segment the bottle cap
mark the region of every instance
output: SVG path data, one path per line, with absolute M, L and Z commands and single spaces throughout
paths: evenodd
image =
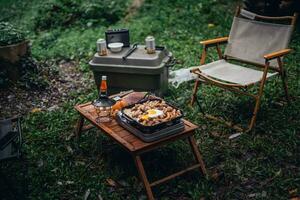
M 107 80 L 107 76 L 102 76 L 102 80 Z

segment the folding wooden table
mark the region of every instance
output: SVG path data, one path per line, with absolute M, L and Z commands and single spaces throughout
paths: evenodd
M 93 106 L 91 102 L 75 106 L 75 109 L 80 113 L 80 117 L 77 123 L 76 132 L 76 136 L 79 138 L 83 130 L 84 131 L 96 127 L 113 140 L 117 142 L 120 146 L 127 150 L 132 156 L 135 162 L 140 178 L 143 183 L 147 193 L 148 199 L 153 200 L 154 198 L 151 187 L 155 186 L 185 173 L 195 169 L 199 169 L 206 176 L 207 174 L 204 162 L 203 163 L 202 157 L 197 147 L 196 142 L 194 137 L 195 131 L 198 127 L 190 122 L 183 119 L 185 126 L 184 130 L 181 132 L 153 142 L 148 143 L 144 142 L 126 130 L 122 127 L 114 120 L 110 122 L 106 123 L 97 123 L 96 121 L 97 115 Z M 174 141 L 186 139 L 187 138 L 191 147 L 191 148 L 196 160 L 196 164 L 195 164 L 175 173 L 158 180 L 151 183 L 148 180 L 141 158 L 141 154 L 157 149 L 168 143 L 174 142 Z M 85 125 L 85 120 L 91 124 Z

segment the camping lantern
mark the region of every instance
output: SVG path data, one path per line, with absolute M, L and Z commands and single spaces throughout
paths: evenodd
M 97 115 L 97 117 L 96 122 L 99 123 L 103 122 L 107 122 L 111 121 L 111 115 L 112 107 L 115 103 L 115 101 L 111 99 L 110 99 L 106 96 L 100 96 L 98 99 L 93 102 L 93 105 L 96 111 Z

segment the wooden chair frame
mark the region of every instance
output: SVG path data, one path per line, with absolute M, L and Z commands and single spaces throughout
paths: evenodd
M 192 95 L 191 102 L 192 106 L 197 99 L 197 92 L 199 88 L 200 83 L 215 85 L 221 88 L 226 89 L 239 94 L 249 96 L 255 99 L 255 105 L 248 129 L 241 128 L 239 125 L 235 125 L 231 122 L 226 121 L 218 117 L 206 114 L 205 115 L 207 118 L 225 123 L 227 125 L 239 131 L 244 132 L 248 132 L 252 130 L 254 126 L 256 121 L 257 115 L 259 109 L 265 83 L 266 83 L 268 70 L 272 70 L 278 72 L 281 77 L 283 85 L 285 96 L 288 103 L 290 102 L 290 97 L 289 97 L 285 71 L 283 67 L 282 57 L 288 54 L 293 50 L 289 49 L 284 49 L 264 55 L 265 63 L 264 65 L 247 61 L 232 57 L 227 56 L 223 56 L 219 45 L 226 44 L 228 41 L 228 37 L 223 37 L 199 42 L 203 45 L 203 50 L 201 55 L 200 64 L 201 65 L 205 64 L 206 57 L 208 48 L 214 47 L 216 48 L 219 59 L 231 60 L 235 60 L 242 63 L 250 64 L 263 69 L 263 74 L 261 80 L 259 84 L 259 89 L 257 94 L 252 94 L 244 90 L 257 83 L 253 83 L 246 85 L 234 84 L 221 81 L 210 77 L 202 73 L 199 68 L 192 69 L 191 72 L 197 74 L 198 78 L 195 82 Z M 265 20 L 291 20 L 290 25 L 295 26 L 296 21 L 297 17 L 297 13 L 295 13 L 294 16 L 271 17 L 256 15 L 256 19 Z M 278 63 L 278 67 L 270 66 L 270 60 L 274 60 L 272 59 L 276 59 Z M 239 16 L 240 12 L 240 7 L 238 7 L 235 16 Z

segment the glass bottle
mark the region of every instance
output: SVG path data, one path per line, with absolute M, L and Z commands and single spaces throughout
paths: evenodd
M 102 76 L 101 82 L 99 90 L 99 97 L 107 97 L 107 93 L 108 95 L 107 90 L 107 76 Z

